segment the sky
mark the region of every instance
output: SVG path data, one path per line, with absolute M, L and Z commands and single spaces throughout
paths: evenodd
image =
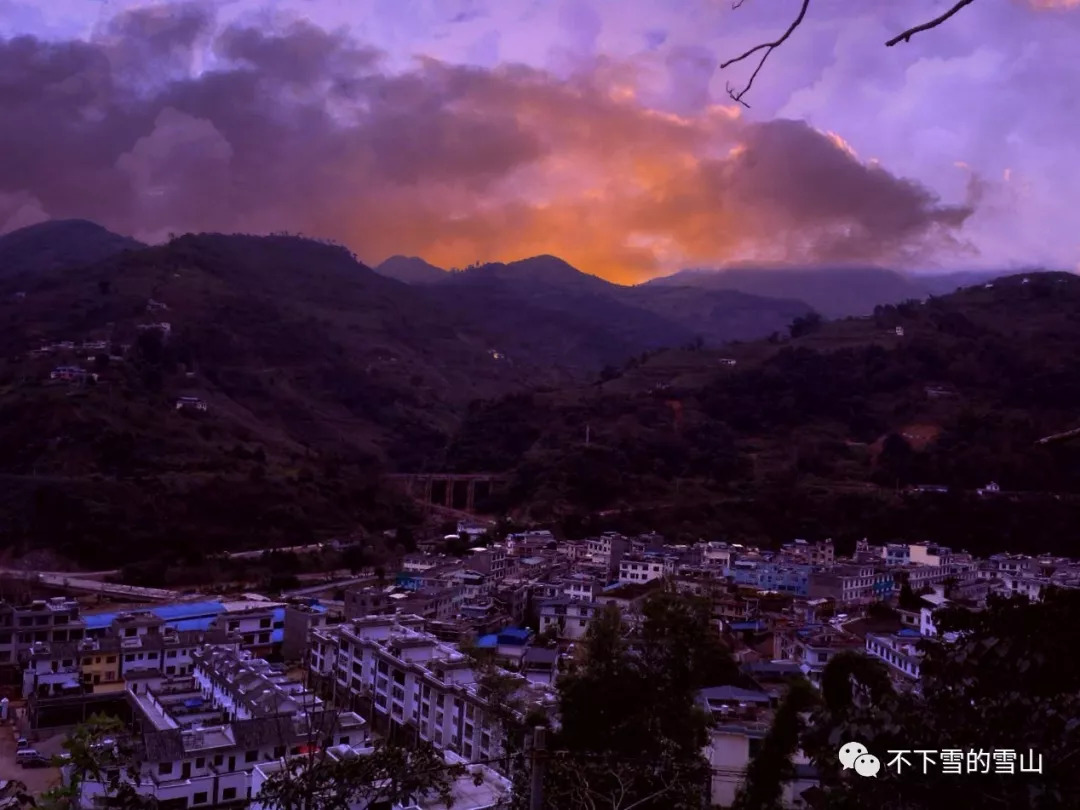
M 624 0 L 228 0 L 163 4 L 123 0 L 0 0 L 0 233 L 50 218 L 86 218 L 149 242 L 194 231 L 298 233 L 341 241 L 372 265 L 394 254 L 417 255 L 444 267 L 554 253 L 586 271 L 626 284 L 688 268 L 746 262 L 807 265 L 865 263 L 913 270 L 1041 267 L 1080 271 L 1080 145 L 1075 122 L 1080 120 L 1080 0 L 977 0 L 944 25 L 889 48 L 886 39 L 947 9 L 944 0 L 813 0 L 803 25 L 767 61 L 741 106 L 726 91 L 745 83 L 755 62 L 720 69 L 720 63 L 780 34 L 799 11 L 796 0 Z

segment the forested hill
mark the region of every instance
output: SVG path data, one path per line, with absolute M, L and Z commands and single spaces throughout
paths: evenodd
M 720 351 L 668 350 L 637 357 L 596 385 L 507 397 L 474 406 L 450 447 L 449 463 L 454 468 L 512 470 L 517 483 L 509 504 L 536 518 L 557 520 L 573 532 L 608 524 L 653 524 L 689 539 L 704 530 L 767 541 L 816 534 L 845 539 L 918 535 L 969 547 L 1043 550 L 1072 545 L 1069 525 L 1080 495 L 1080 445 L 1066 438 L 1040 443 L 1039 439 L 1080 426 L 1080 278 L 1060 272 L 1003 278 L 940 297 L 877 308 L 874 316 L 830 322 L 800 318 L 789 337 L 732 345 Z M 950 487 L 950 495 L 935 497 L 905 492 L 923 483 Z M 1007 494 L 986 498 L 973 491 L 993 481 Z

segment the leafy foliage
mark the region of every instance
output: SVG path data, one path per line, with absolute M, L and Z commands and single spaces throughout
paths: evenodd
M 1049 591 L 1042 602 L 1030 604 L 1023 598 L 993 601 L 985 611 L 973 612 L 953 607 L 934 614 L 938 631 L 956 640 L 926 641 L 920 690 L 897 693 L 888 688 L 876 663 L 862 664 L 838 656 L 825 671 L 825 704 L 816 714 L 802 741 L 804 748 L 821 770 L 827 808 L 877 807 L 934 810 L 964 806 L 1046 809 L 1075 807 L 1080 801 L 1080 769 L 1076 765 L 1080 742 L 1080 669 L 1062 665 L 1059 652 L 1080 642 L 1080 591 Z M 1018 773 L 966 773 L 961 777 L 942 773 L 937 752 L 944 750 L 976 751 L 1009 750 L 1027 758 L 1030 752 L 1042 757 L 1042 773 Z M 886 752 L 904 750 L 911 765 L 899 773 L 885 766 L 877 779 L 858 778 L 841 771 L 835 755 L 842 742 L 859 740 L 886 765 L 894 757 Z M 926 775 L 918 749 L 936 752 Z M 854 693 L 843 687 L 845 681 L 853 685 Z
M 452 804 L 452 791 L 455 780 L 464 774 L 464 766 L 447 766 L 439 750 L 422 739 L 415 746 L 406 747 L 378 740 L 370 753 L 337 758 L 322 751 L 310 755 L 291 758 L 263 784 L 258 799 L 269 810 L 349 810 L 358 804 L 365 806 L 379 802 L 396 805 L 409 803 L 421 796 L 436 796 L 448 809 Z
M 732 682 L 737 668 L 720 639 L 707 607 L 701 601 L 666 591 L 647 599 L 640 617 L 625 625 L 617 608 L 609 606 L 592 619 L 582 648 L 581 659 L 559 683 L 561 727 L 555 735 L 545 783 L 546 806 L 568 810 L 677 808 L 686 810 L 707 806 L 708 765 L 701 752 L 707 740 L 708 717 L 697 703 L 697 692 L 705 686 Z
M 93 785 L 93 793 L 102 796 L 109 806 L 125 810 L 153 810 L 156 806 L 155 799 L 139 792 L 141 783 L 140 762 L 133 738 L 122 721 L 105 715 L 94 715 L 70 733 L 64 743 L 64 748 L 70 759 L 60 764 L 67 768 L 70 775 L 65 785 L 51 790 L 43 798 L 45 806 L 57 810 L 76 810 L 86 806 L 87 788 Z

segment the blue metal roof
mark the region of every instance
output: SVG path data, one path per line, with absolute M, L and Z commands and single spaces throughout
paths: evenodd
M 187 602 L 170 604 L 158 606 L 151 609 L 154 614 L 167 621 L 185 619 L 199 618 L 209 616 L 215 616 L 223 612 L 225 608 L 221 602 L 215 601 L 205 601 L 203 602 Z
M 498 643 L 514 644 L 513 643 L 526 643 L 531 635 L 531 631 L 527 628 L 521 628 L 509 627 L 504 629 L 497 634 Z
M 496 634 L 490 634 L 479 637 L 476 643 L 476 647 L 484 649 L 496 647 L 498 638 Z
M 904 628 L 899 630 L 897 634 L 898 636 L 909 637 L 920 637 L 921 635 L 920 631 L 915 630 L 911 628 Z
M 110 627 L 118 614 L 115 612 L 110 612 L 108 613 L 88 614 L 83 616 L 87 629 L 98 629 Z
M 283 642 L 284 638 L 284 628 L 272 630 L 270 640 L 272 644 L 279 644 Z

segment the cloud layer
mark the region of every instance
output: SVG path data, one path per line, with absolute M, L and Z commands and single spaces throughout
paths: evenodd
M 372 263 L 400 251 L 448 265 L 550 253 L 618 281 L 634 281 L 681 266 L 745 259 L 903 263 L 965 248 L 962 227 L 974 209 L 968 205 L 944 205 L 925 188 L 859 156 L 839 137 L 794 120 L 753 121 L 708 99 L 716 58 L 705 50 L 682 47 L 664 57 L 675 83 L 666 111 L 649 108 L 632 64 L 591 56 L 600 25 L 584 2 L 563 5 L 561 21 L 578 35 L 565 44 L 574 71 L 560 75 L 525 66 L 465 67 L 422 58 L 409 71 L 391 70 L 379 53 L 347 35 L 296 22 L 268 27 L 220 26 L 203 5 L 160 6 L 123 13 L 91 41 L 49 42 L 26 36 L 0 42 L 0 231 L 47 217 L 84 217 L 150 241 L 174 232 L 209 230 L 261 232 L 284 229 L 340 239 Z

